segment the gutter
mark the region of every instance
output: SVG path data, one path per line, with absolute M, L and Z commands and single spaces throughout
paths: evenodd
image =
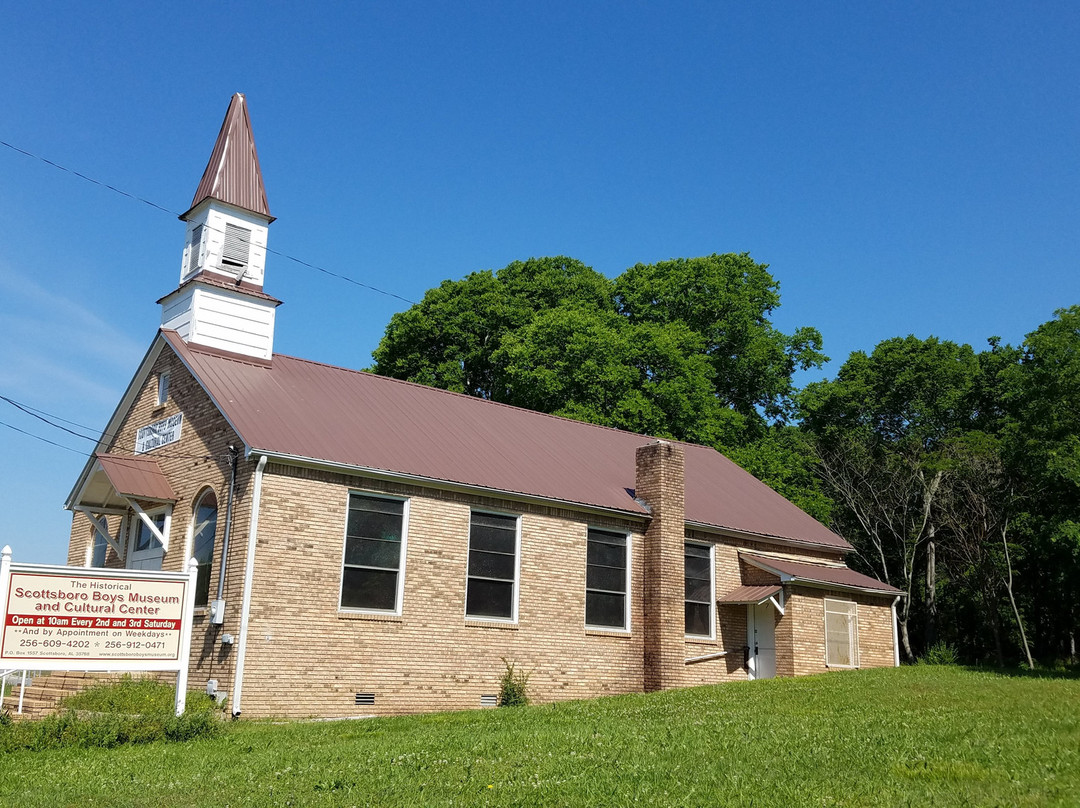
M 629 501 L 642 508 L 641 512 L 583 503 L 472 484 L 426 477 L 418 475 L 313 458 L 249 447 L 246 451 L 248 456 L 259 455 L 287 465 L 325 470 L 335 470 L 391 482 L 402 482 L 430 488 L 490 496 L 512 501 L 537 504 L 549 507 L 562 507 L 579 512 L 591 513 L 631 520 L 647 520 L 650 515 L 636 499 Z
M 239 643 L 237 657 L 232 708 L 233 719 L 241 714 L 241 704 L 243 677 L 250 618 L 250 610 L 256 545 L 263 473 L 268 459 L 266 455 L 261 455 L 256 468 L 252 501 L 252 513 L 250 523 L 244 582 Z
M 898 595 L 894 600 L 891 607 L 892 619 L 892 628 L 894 659 L 894 667 L 900 667 L 900 656 L 898 640 L 898 629 L 897 606 L 902 596 Z

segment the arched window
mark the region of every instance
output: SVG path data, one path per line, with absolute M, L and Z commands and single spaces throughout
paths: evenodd
M 198 564 L 198 570 L 195 597 L 195 606 L 206 606 L 209 600 L 210 578 L 214 552 L 217 517 L 217 503 L 215 493 L 208 489 L 198 499 L 194 509 L 193 554 Z

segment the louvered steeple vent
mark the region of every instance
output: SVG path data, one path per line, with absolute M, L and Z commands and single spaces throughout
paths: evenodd
M 188 212 L 179 217 L 188 224 L 181 266 L 179 288 L 159 301 L 163 306 L 162 327 L 176 330 L 187 341 L 266 359 L 272 358 L 274 313 L 280 302 L 262 292 L 269 224 L 274 220 L 269 209 L 245 98 L 239 92 L 233 96 L 213 150 Z

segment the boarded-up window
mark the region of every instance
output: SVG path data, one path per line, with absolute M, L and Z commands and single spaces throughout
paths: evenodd
M 855 602 L 824 599 L 825 621 L 826 665 L 830 667 L 857 667 L 859 663 L 858 654 L 858 633 L 857 606 Z
M 192 235 L 189 249 L 188 264 L 188 272 L 194 272 L 200 264 L 202 243 L 203 225 L 199 224 L 192 229 Z
M 251 230 L 226 222 L 222 262 L 224 264 L 240 267 L 247 266 L 249 258 Z

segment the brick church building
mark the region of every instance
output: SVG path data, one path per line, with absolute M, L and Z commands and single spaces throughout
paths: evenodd
M 179 570 L 191 556 L 200 563 L 189 683 L 228 695 L 231 712 L 248 716 L 349 716 L 472 708 L 493 704 L 506 660 L 531 672 L 530 694 L 536 702 L 898 664 L 894 608 L 899 591 L 844 565 L 850 544 L 711 448 L 632 434 L 273 352 L 277 300 L 263 290 L 270 213 L 245 98 L 236 94 L 188 212 L 178 287 L 161 298 L 162 324 L 66 503 L 74 513 L 68 562 L 73 565 Z

